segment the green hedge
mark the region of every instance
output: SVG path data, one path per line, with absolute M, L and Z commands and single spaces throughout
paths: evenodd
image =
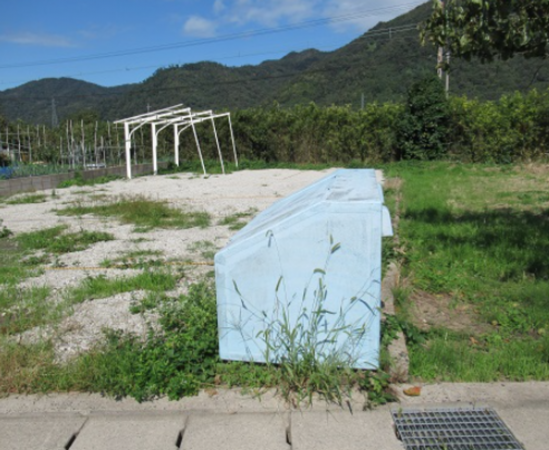
M 330 163 L 337 162 L 347 164 L 357 161 L 389 161 L 393 159 L 396 146 L 396 139 L 394 124 L 402 109 L 401 105 L 391 104 L 369 104 L 364 110 L 356 111 L 349 107 L 321 107 L 311 104 L 282 110 L 276 105 L 268 109 L 249 109 L 236 112 L 234 120 L 234 129 L 240 155 L 244 158 L 252 160 L 259 159 L 270 162 L 315 163 Z
M 452 131 L 451 139 L 449 143 L 449 153 L 462 160 L 473 162 L 494 162 L 503 163 L 519 161 L 537 160 L 541 158 L 546 158 L 549 152 L 549 91 L 540 93 L 534 90 L 525 95 L 518 93 L 503 97 L 497 102 L 483 102 L 476 100 L 471 100 L 464 97 L 450 99 Z
M 408 104 L 368 104 L 363 111 L 341 106 L 319 107 L 313 104 L 286 109 L 276 107 L 241 110 L 235 113 L 233 123 L 239 154 L 245 159 L 272 162 L 314 163 L 339 163 L 343 164 L 384 162 L 399 159 L 447 159 L 472 162 L 510 163 L 520 161 L 536 161 L 549 159 L 549 91 L 539 92 L 534 90 L 526 94 L 517 93 L 503 97 L 497 102 L 473 100 L 465 97 L 450 97 L 445 104 L 433 109 L 423 105 L 419 108 L 411 106 L 412 99 L 408 98 Z
M 549 91 L 542 92 L 532 91 L 526 94 L 517 93 L 503 97 L 497 102 L 474 100 L 463 97 L 445 97 L 437 80 L 427 79 L 410 87 L 407 100 L 403 103 L 368 104 L 361 110 L 343 106 L 320 107 L 314 104 L 300 105 L 290 108 L 281 108 L 276 103 L 268 107 L 232 111 L 232 121 L 238 153 L 241 159 L 270 163 L 339 164 L 350 166 L 391 161 L 401 159 L 447 159 L 471 162 L 490 162 L 503 163 L 547 159 L 549 146 Z M 205 159 L 218 159 L 211 122 L 196 125 Z M 145 127 L 134 135 L 132 145 L 139 162 L 151 160 L 150 128 Z M 192 161 L 198 159 L 193 133 L 189 130 L 181 135 L 181 161 Z M 217 120 L 216 124 L 220 142 L 226 159 L 233 160 L 227 120 Z M 159 157 L 168 160 L 173 158 L 173 133 L 167 130 L 159 135 Z M 123 151 L 115 147 L 123 143 L 122 130 L 110 126 L 111 159 L 123 157 Z M 65 142 L 66 126 L 44 132 L 50 142 Z M 33 161 L 55 161 L 58 150 L 43 153 L 34 145 Z M 99 132 L 107 130 L 107 123 L 98 123 Z M 88 140 L 94 136 L 91 129 L 86 134 Z

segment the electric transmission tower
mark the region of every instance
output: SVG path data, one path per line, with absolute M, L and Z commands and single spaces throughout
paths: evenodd
M 51 114 L 51 122 L 52 128 L 55 128 L 59 125 L 58 118 L 56 106 L 55 98 L 52 97 L 52 102 L 51 107 L 52 109 Z

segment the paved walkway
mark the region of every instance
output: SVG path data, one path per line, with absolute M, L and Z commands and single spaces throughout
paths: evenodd
M 390 412 L 391 408 L 403 407 L 488 405 L 492 406 L 527 450 L 549 450 L 549 383 L 514 383 L 476 384 L 439 384 L 423 386 L 421 397 L 401 397 L 401 403 L 362 411 L 363 400 L 358 396 L 344 410 L 318 402 L 311 408 L 291 411 L 270 392 L 258 398 L 242 395 L 237 391 L 204 392 L 197 397 L 170 402 L 165 399 L 139 404 L 130 399 L 117 401 L 92 394 L 60 394 L 44 396 L 11 396 L 0 400 L 0 450 L 34 449 L 47 450 L 176 450 L 211 450 L 215 449 L 232 450 L 355 450 L 403 450 L 404 446 L 396 437 Z

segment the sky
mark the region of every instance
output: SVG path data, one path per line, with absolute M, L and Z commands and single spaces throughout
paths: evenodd
M 203 61 L 214 61 L 230 66 L 257 64 L 265 60 L 278 59 L 291 52 L 314 48 L 325 51 L 334 50 L 350 42 L 381 21 L 387 21 L 412 9 L 426 1 L 402 0 L 3 0 L 0 28 L 0 92 L 34 80 L 45 78 L 71 77 L 104 86 L 111 86 L 140 82 L 152 75 L 157 68 Z

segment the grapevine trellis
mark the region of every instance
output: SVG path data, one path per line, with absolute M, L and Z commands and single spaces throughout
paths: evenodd
M 23 125 L 19 123 L 7 125 L 0 130 L 0 148 L 6 159 L 12 163 L 17 164 L 45 163 L 69 167 L 73 169 L 80 168 L 94 168 L 121 164 L 123 153 L 121 130 L 109 122 L 98 122 L 86 123 L 82 120 L 78 121 L 67 120 L 60 126 L 54 129 L 41 125 Z
M 238 166 L 230 113 L 215 114 L 211 111 L 191 112 L 189 108 L 172 107 L 138 116 L 138 122 L 133 124 L 129 158 L 123 123 L 81 119 L 77 120 L 66 120 L 54 128 L 43 125 L 32 125 L 21 122 L 4 123 L 0 118 L 0 166 L 8 164 L 19 167 L 18 172 L 27 167 L 19 176 L 25 176 L 30 168 L 39 169 L 40 174 L 118 166 L 122 165 L 126 162 L 133 164 L 153 163 L 155 174 L 157 170 L 157 160 L 172 161 L 178 166 L 181 151 L 187 160 L 196 159 L 196 153 L 191 150 L 196 147 L 205 173 L 204 159 L 220 158 L 224 170 L 220 143 L 230 138 L 235 162 Z M 160 131 L 172 125 L 174 129 L 174 134 L 164 133 L 159 137 Z M 218 130 L 214 119 L 225 118 Z M 192 134 L 181 135 L 187 128 L 192 128 Z M 144 119 L 151 127 L 140 126 Z M 213 137 L 210 133 L 202 134 L 210 128 L 213 132 Z M 158 114 L 162 115 L 151 121 Z

